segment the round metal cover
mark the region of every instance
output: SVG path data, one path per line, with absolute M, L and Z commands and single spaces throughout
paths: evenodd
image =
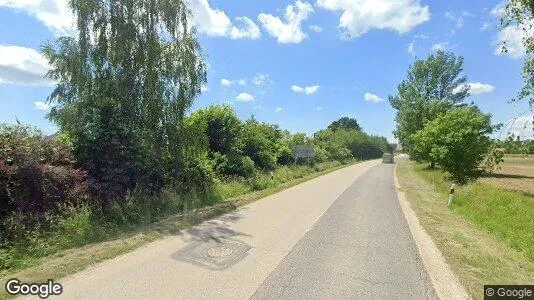
M 225 246 L 217 246 L 207 249 L 206 254 L 208 257 L 213 258 L 221 258 L 230 256 L 234 251 L 233 249 Z

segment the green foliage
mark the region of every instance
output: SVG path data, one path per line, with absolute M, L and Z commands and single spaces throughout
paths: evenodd
M 11 224 L 4 222 L 8 217 L 15 213 L 24 215 L 23 227 L 30 229 L 36 226 L 45 216 L 47 212 L 56 211 L 62 206 L 75 206 L 89 202 L 89 192 L 84 172 L 73 168 L 72 156 L 68 148 L 62 143 L 56 140 L 44 137 L 41 132 L 31 127 L 21 126 L 0 125 L 0 231 L 5 232 L 0 239 L 1 243 L 3 238 L 9 239 Z
M 493 144 L 490 148 L 484 160 L 484 168 L 486 172 L 490 173 L 497 169 L 500 169 L 500 163 L 504 162 L 505 149 L 503 148 L 497 148 L 495 143 L 493 143 Z
M 255 168 L 254 163 L 250 157 L 245 156 L 235 151 L 226 155 L 222 155 L 218 153 L 215 154 L 212 161 L 214 170 L 220 175 L 224 176 L 227 175 L 235 175 L 240 176 L 246 178 L 250 177 L 254 174 Z
M 504 141 L 497 141 L 498 146 L 504 149 L 505 153 L 510 154 L 524 154 L 522 155 L 534 154 L 534 140 L 521 140 L 519 136 L 515 136 L 512 132 Z
M 452 180 L 461 184 L 465 184 L 470 180 L 475 179 L 481 176 L 483 172 L 479 167 L 491 145 L 491 141 L 488 135 L 492 133 L 494 128 L 491 124 L 491 119 L 490 115 L 483 114 L 475 107 L 466 107 L 453 109 L 435 119 L 427 124 L 424 129 L 414 134 L 411 138 L 413 142 L 413 153 L 421 160 L 429 160 L 440 165 L 442 169 L 449 173 Z
M 281 145 L 282 132 L 277 126 L 259 122 L 253 118 L 249 118 L 244 124 L 243 134 L 241 138 L 242 148 L 243 153 L 252 159 L 257 167 L 264 170 L 275 170 Z
M 91 0 L 70 0 L 70 6 L 74 12 L 77 29 L 77 37 L 59 37 L 54 44 L 43 45 L 43 52 L 52 66 L 48 76 L 58 83 L 48 100 L 54 105 L 49 115 L 71 139 L 77 164 L 87 170 L 89 176 L 98 181 L 106 192 L 93 195 L 106 201 L 115 197 L 122 197 L 139 183 L 144 182 L 155 192 L 176 179 L 187 160 L 183 155 L 188 145 L 182 123 L 185 112 L 192 104 L 206 80 L 206 64 L 202 58 L 200 46 L 188 24 L 192 16 L 185 2 L 162 0 L 147 1 L 139 0 L 105 0 L 96 2 Z
M 370 136 L 363 132 L 354 130 L 339 129 L 335 131 L 327 129 L 316 133 L 314 137 L 314 142 L 318 149 L 316 149 L 319 159 L 324 159 L 325 153 L 328 159 L 340 160 L 341 161 L 353 158 L 360 159 L 369 159 L 381 157 L 387 150 L 387 141 L 384 137 Z
M 454 107 L 461 105 L 465 98 L 469 96 L 466 77 L 461 74 L 463 70 L 463 58 L 455 56 L 454 54 L 441 51 L 437 51 L 429 56 L 426 60 L 418 60 L 410 67 L 406 78 L 398 87 L 398 95 L 388 97 L 392 107 L 397 110 L 396 115 L 396 127 L 394 134 L 399 140 L 404 150 L 411 154 L 412 144 L 411 136 L 415 133 L 424 128 L 425 124 L 435 119 L 436 117 Z
M 242 132 L 242 124 L 232 107 L 227 105 L 223 106 L 213 106 L 195 111 L 189 118 L 192 123 L 200 128 L 203 133 L 200 137 L 207 137 L 208 141 L 209 149 L 211 153 L 219 153 L 223 155 L 229 154 L 239 148 L 238 142 Z
M 327 129 L 334 131 L 341 129 L 348 130 L 353 130 L 360 131 L 362 130 L 356 119 L 348 117 L 343 117 L 333 122 L 329 125 Z

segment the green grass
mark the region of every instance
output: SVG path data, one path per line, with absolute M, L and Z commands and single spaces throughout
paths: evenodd
M 180 212 L 183 199 L 173 192 L 167 192 L 160 198 L 143 198 L 133 197 L 114 209 L 113 219 L 103 219 L 94 215 L 90 211 L 82 210 L 61 222 L 61 230 L 54 234 L 40 235 L 38 234 L 13 247 L 0 249 L 0 278 L 15 277 L 37 282 L 51 278 L 60 278 L 100 261 L 111 258 L 136 248 L 168 234 L 172 234 L 189 226 L 228 212 L 269 195 L 303 182 L 354 163 L 354 160 L 346 163 L 332 162 L 308 166 L 295 165 L 288 167 L 282 167 L 273 172 L 274 180 L 269 173 L 260 173 L 250 179 L 235 179 L 215 180 L 215 198 L 204 201 L 200 199 L 189 199 L 190 203 L 197 203 L 188 214 L 187 223 Z M 210 205 L 200 205 L 206 202 Z
M 458 187 L 455 192 L 455 197 L 451 209 L 493 234 L 500 238 L 513 248 L 524 253 L 530 260 L 534 262 L 534 197 L 526 195 L 520 192 L 503 190 L 486 183 L 477 182 L 467 185 Z M 426 164 L 414 164 L 414 167 L 418 174 L 424 178 L 428 182 L 447 199 L 447 195 L 450 190 L 450 182 L 445 179 L 445 174 L 437 169 L 431 170 L 426 168 Z
M 475 183 L 467 187 L 460 189 L 457 198 L 452 207 L 452 209 L 500 238 L 513 248 L 524 253 L 530 260 L 534 262 L 534 197 L 528 196 L 517 192 L 501 190 L 487 184 L 479 183 Z
M 533 247 L 532 236 L 532 198 L 525 198 L 521 193 L 506 192 L 485 184 L 477 183 L 457 188 L 452 208 L 447 207 L 448 193 L 451 184 L 445 179 L 445 174 L 437 170 L 428 170 L 425 165 L 408 162 L 400 162 L 397 167 L 397 176 L 411 206 L 417 214 L 421 224 L 443 254 L 449 264 L 471 296 L 476 299 L 483 299 L 483 285 L 488 284 L 524 284 L 534 282 L 534 263 L 529 254 Z

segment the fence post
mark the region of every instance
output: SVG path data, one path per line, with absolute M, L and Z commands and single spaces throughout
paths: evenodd
M 454 193 L 455 185 L 454 182 L 451 186 L 449 197 L 448 203 L 447 205 L 449 208 L 452 203 L 454 197 Z

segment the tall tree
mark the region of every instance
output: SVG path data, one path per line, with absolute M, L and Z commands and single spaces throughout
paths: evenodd
M 469 88 L 466 84 L 467 78 L 462 74 L 463 68 L 463 58 L 456 56 L 452 53 L 445 52 L 440 50 L 432 54 L 426 60 L 418 60 L 409 68 L 407 77 L 402 83 L 398 85 L 398 94 L 393 96 L 389 96 L 389 101 L 392 107 L 397 110 L 396 115 L 396 127 L 394 134 L 399 140 L 403 148 L 409 152 L 411 145 L 411 136 L 418 131 L 423 129 L 424 125 L 438 116 L 453 107 L 460 105 L 469 95 Z
M 331 123 L 328 127 L 328 129 L 335 131 L 339 129 L 354 130 L 360 131 L 362 130 L 356 119 L 348 117 L 343 117 Z
M 58 82 L 48 101 L 56 105 L 48 116 L 58 123 L 61 129 L 72 137 L 78 163 L 85 167 L 92 176 L 113 186 L 119 181 L 123 184 L 122 192 L 136 185 L 143 173 L 156 188 L 178 174 L 183 150 L 182 133 L 182 122 L 186 111 L 200 92 L 200 87 L 206 80 L 206 67 L 200 46 L 190 25 L 191 12 L 183 0 L 70 0 L 69 4 L 75 16 L 77 31 L 76 37 L 59 37 L 55 42 L 43 45 L 43 52 L 53 66 L 48 76 Z

